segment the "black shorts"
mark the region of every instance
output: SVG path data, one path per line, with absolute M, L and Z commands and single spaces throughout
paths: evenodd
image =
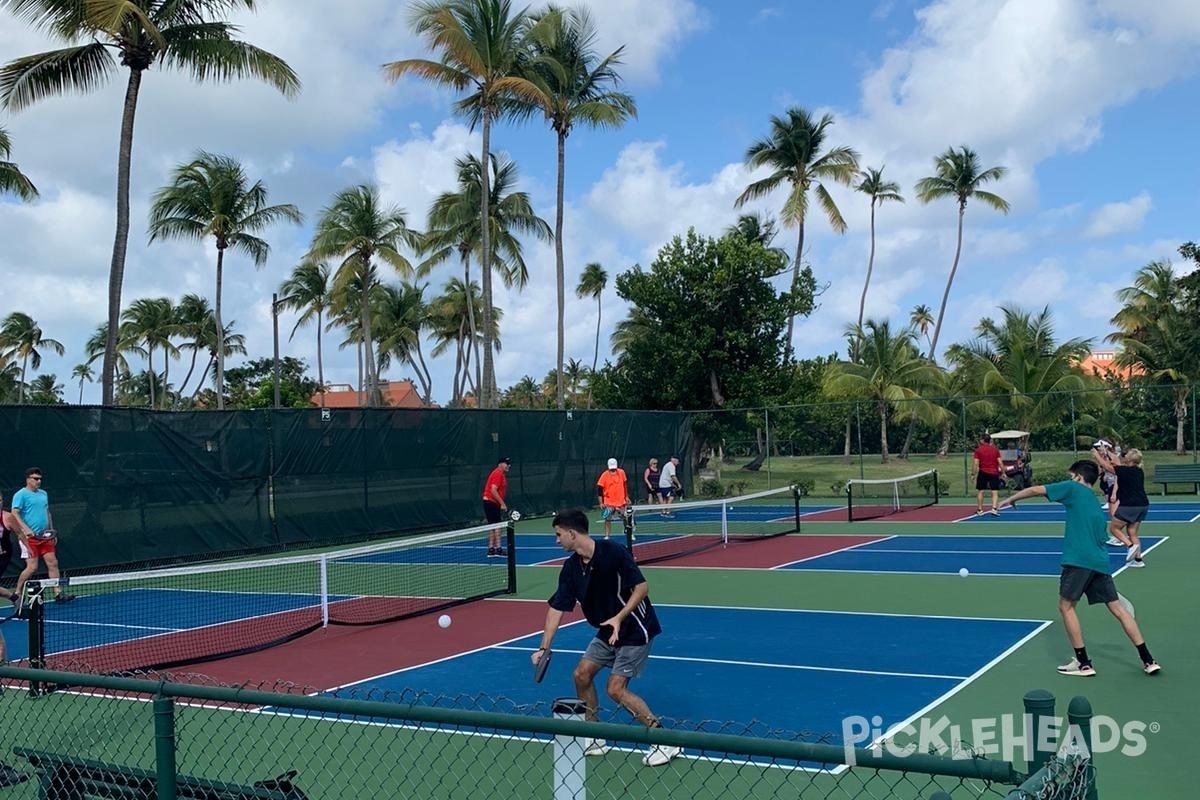
M 0 576 L 7 569 L 11 562 L 14 552 L 14 538 L 11 532 L 6 529 L 0 528 Z
M 500 523 L 502 520 L 502 511 L 500 506 L 496 503 L 490 500 L 483 500 L 483 506 L 487 523 Z
M 998 490 L 1002 488 L 1002 482 L 1000 476 L 979 472 L 976 477 L 976 487 L 977 491 L 988 490 Z
M 1080 567 L 1063 565 L 1060 578 L 1060 597 L 1074 603 L 1086 594 L 1089 604 L 1111 603 L 1118 600 L 1118 593 L 1111 575 L 1106 574 Z

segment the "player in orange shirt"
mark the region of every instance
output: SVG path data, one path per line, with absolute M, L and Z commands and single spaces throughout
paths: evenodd
M 626 472 L 619 466 L 616 458 L 608 458 L 607 468 L 599 477 L 597 481 L 597 492 L 599 504 L 601 506 L 604 525 L 604 539 L 609 538 L 611 530 L 611 522 L 613 513 L 623 517 L 630 503 Z

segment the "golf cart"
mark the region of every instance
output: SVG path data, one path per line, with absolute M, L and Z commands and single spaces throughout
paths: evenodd
M 1003 477 L 1010 489 L 1026 488 L 1032 484 L 1031 454 L 1028 448 L 1029 432 L 1014 430 L 1006 430 L 991 434 L 992 442 L 1000 451 L 1004 467 Z

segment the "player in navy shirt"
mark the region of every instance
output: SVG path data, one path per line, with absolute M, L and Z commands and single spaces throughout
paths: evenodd
M 561 569 L 557 589 L 550 599 L 541 646 L 531 657 L 536 665 L 544 652 L 550 648 L 563 616 L 580 604 L 586 619 L 597 631 L 575 669 L 573 675 L 576 691 L 587 707 L 586 718 L 595 721 L 598 717 L 599 700 L 593 680 L 603 667 L 612 668 L 605 693 L 647 727 L 660 727 L 660 722 L 642 698 L 628 689 L 629 680 L 641 675 L 648 660 L 653 639 L 661 633 L 661 627 L 648 595 L 648 584 L 629 551 L 615 541 L 593 539 L 588 533 L 588 519 L 583 511 L 576 509 L 559 513 L 553 520 L 556 541 L 569 555 Z M 661 767 L 682 752 L 678 747 L 656 745 L 643 757 L 643 764 Z M 587 755 L 600 755 L 607 751 L 604 741 L 592 739 L 586 744 Z

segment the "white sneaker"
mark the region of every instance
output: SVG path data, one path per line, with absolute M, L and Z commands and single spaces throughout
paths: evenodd
M 1094 677 L 1097 673 L 1091 664 L 1081 665 L 1075 657 L 1070 662 L 1056 667 L 1059 674 L 1084 677 Z
M 1140 555 L 1140 546 L 1130 545 L 1127 550 L 1125 559 L 1127 563 L 1132 562 Z
M 606 743 L 605 739 L 597 739 L 594 738 L 585 740 L 585 745 L 584 754 L 589 757 L 596 756 L 604 756 L 611 748 Z
M 1123 542 L 1115 537 L 1111 536 L 1107 540 L 1106 544 L 1110 546 L 1119 547 L 1125 546 L 1124 542 Z
M 1146 566 L 1145 562 L 1140 558 L 1134 559 L 1136 560 L 1126 562 L 1126 566 L 1129 568 L 1143 568 Z
M 682 748 L 673 746 L 661 745 L 655 745 L 643 758 L 643 765 L 655 767 L 665 765 L 678 756 L 682 754 Z
M 1109 504 L 1110 503 L 1106 502 L 1101 505 L 1101 510 L 1103 510 L 1107 511 L 1109 508 Z
M 999 516 L 1000 511 L 996 508 L 992 508 L 989 513 L 993 516 Z

